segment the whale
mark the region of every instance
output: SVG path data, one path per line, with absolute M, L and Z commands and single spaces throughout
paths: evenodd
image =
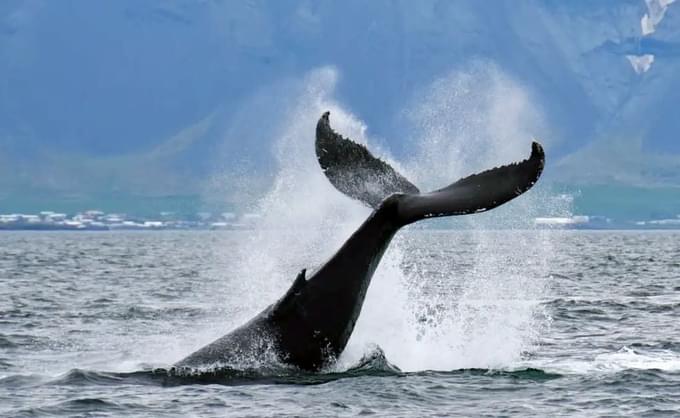
M 364 146 L 335 132 L 330 126 L 330 111 L 321 115 L 316 127 L 315 151 L 320 166 L 330 183 L 339 191 L 373 209 L 370 215 L 331 257 L 307 278 L 307 269 L 302 269 L 283 296 L 246 323 L 176 363 L 176 367 L 193 368 L 226 366 L 244 364 L 260 364 L 272 358 L 281 363 L 309 371 L 317 371 L 332 364 L 344 350 L 357 322 L 371 280 L 385 252 L 396 233 L 405 226 L 424 219 L 439 217 L 472 214 L 488 211 L 509 201 L 529 190 L 538 180 L 544 168 L 545 156 L 542 146 L 537 142 L 532 142 L 530 156 L 525 160 L 470 175 L 440 189 L 424 193 L 385 161 L 375 156 Z

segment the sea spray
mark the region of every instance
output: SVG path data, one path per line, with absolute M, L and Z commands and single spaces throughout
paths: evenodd
M 338 76 L 334 68 L 321 68 L 310 73 L 290 91 L 290 103 L 282 110 L 286 113 L 275 137 L 273 151 L 277 167 L 276 176 L 268 192 L 259 200 L 254 209 L 260 217 L 234 254 L 225 254 L 232 262 L 225 281 L 224 305 L 229 307 L 229 317 L 222 325 L 223 333 L 245 322 L 283 294 L 301 269 L 308 268 L 308 276 L 332 255 L 370 213 L 369 209 L 336 191 L 319 168 L 314 149 L 316 121 L 323 111 L 331 110 L 335 127 L 358 141 L 365 141 L 365 126 L 352 115 L 341 108 L 331 97 Z
M 541 305 L 547 291 L 549 261 L 552 255 L 551 237 L 546 232 L 533 230 L 533 218 L 547 209 L 544 202 L 550 191 L 538 189 L 489 213 L 444 220 L 443 224 L 466 227 L 463 231 L 418 236 L 413 227 L 400 233 L 379 268 L 369 291 L 362 315 L 345 356 L 355 359 L 361 350 L 356 347 L 376 343 L 383 348 L 389 360 L 403 370 L 447 370 L 463 368 L 508 368 L 517 363 L 525 352 L 530 351 L 549 323 L 549 317 Z M 405 111 L 414 125 L 414 158 L 406 163 L 421 189 L 429 190 L 444 186 L 464 175 L 528 157 L 532 137 L 541 136 L 547 131 L 539 110 L 534 106 L 529 93 L 493 65 L 486 63 L 475 63 L 469 72 L 454 72 L 436 81 Z M 441 271 L 427 271 L 421 257 L 428 256 L 453 263 L 442 262 Z
M 389 361 L 404 370 L 447 370 L 472 367 L 511 367 L 535 342 L 547 319 L 539 304 L 546 290 L 551 244 L 546 234 L 531 230 L 533 216 L 542 209 L 541 192 L 535 191 L 488 214 L 461 217 L 459 222 L 473 231 L 432 234 L 418 230 L 423 222 L 398 233 L 375 274 L 354 334 L 335 369 L 349 368 L 377 345 L 383 349 Z M 225 284 L 224 304 L 230 315 L 221 326 L 223 331 L 240 325 L 283 294 L 302 267 L 312 272 L 333 254 L 371 211 L 333 189 L 318 166 L 313 147 L 316 120 L 323 111 L 331 110 L 334 129 L 356 141 L 367 144 L 366 127 L 332 98 L 338 72 L 329 67 L 310 72 L 294 93 L 273 147 L 278 170 L 270 189 L 255 207 L 261 218 L 237 250 Z M 419 135 L 413 135 L 414 156 L 399 169 L 425 190 L 443 186 L 468 173 L 528 157 L 530 139 L 544 131 L 542 119 L 524 90 L 493 66 L 476 65 L 477 73 L 454 73 L 436 81 L 422 98 L 411 105 L 410 118 Z M 439 271 L 426 271 L 421 258 L 436 254 L 446 261 Z M 490 230 L 500 227 L 508 230 L 503 237 Z

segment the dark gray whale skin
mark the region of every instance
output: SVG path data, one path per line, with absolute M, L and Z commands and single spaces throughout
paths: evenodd
M 541 174 L 544 164 L 544 154 L 540 144 L 533 142 L 531 156 L 522 162 L 496 168 L 464 178 L 442 189 L 424 194 L 386 163 L 370 154 L 366 148 L 336 133 L 330 128 L 328 111 L 322 115 L 317 125 L 316 151 L 321 167 L 333 185 L 348 196 L 356 198 L 375 209 L 367 219 L 329 260 L 308 279 L 303 269 L 284 296 L 247 323 L 194 353 L 177 363 L 177 367 L 202 367 L 220 365 L 240 365 L 260 361 L 273 352 L 277 360 L 307 370 L 318 370 L 341 354 L 348 342 L 360 313 L 370 281 L 389 243 L 400 228 L 412 222 L 431 217 L 468 214 L 489 210 L 510 200 L 532 187 Z
M 268 349 L 274 349 L 281 361 L 309 370 L 319 369 L 330 359 L 337 357 L 344 348 L 351 335 L 360 312 L 371 279 L 388 245 L 400 226 L 396 215 L 398 196 L 387 198 L 345 243 L 334 256 L 306 281 L 304 270 L 300 273 L 287 293 L 276 303 L 268 307 L 251 321 L 193 354 L 175 365 L 181 367 L 220 364 L 247 363 L 249 358 L 261 358 Z

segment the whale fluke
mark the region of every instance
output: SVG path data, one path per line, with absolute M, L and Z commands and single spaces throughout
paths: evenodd
M 400 217 L 406 224 L 411 223 L 423 218 L 470 214 L 488 211 L 509 201 L 527 191 L 536 183 L 542 172 L 545 160 L 543 148 L 539 143 L 533 141 L 531 154 L 529 158 L 520 162 L 491 169 L 461 179 L 444 188 L 429 193 L 405 195 L 400 201 L 399 210 Z
M 316 152 L 320 164 L 330 182 L 339 190 L 350 197 L 359 200 L 376 209 L 384 199 L 393 194 L 400 194 L 398 205 L 398 218 L 404 225 L 421 219 L 433 217 L 471 214 L 489 210 L 509 201 L 530 189 L 536 182 L 542 173 L 545 157 L 542 145 L 533 141 L 531 154 L 529 158 L 520 162 L 495 168 L 463 178 L 442 189 L 427 193 L 420 193 L 419 189 L 385 162 L 374 156 L 363 146 L 335 132 L 330 126 L 329 117 L 330 112 L 325 112 L 318 121 L 316 132 Z
M 385 198 L 395 193 L 403 193 L 408 194 L 419 193 L 419 189 L 380 158 L 374 157 L 366 147 L 340 135 L 330 127 L 329 116 L 330 112 L 326 111 L 317 122 L 315 149 L 320 166 L 333 186 L 344 194 L 360 201 L 372 208 L 376 209 Z

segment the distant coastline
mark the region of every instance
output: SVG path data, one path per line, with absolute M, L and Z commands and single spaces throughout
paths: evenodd
M 13 213 L 9 214 L 0 214 L 0 231 L 19 231 L 23 230 L 42 231 L 96 231 L 135 230 L 215 230 L 220 229 L 235 230 L 252 228 L 253 224 L 261 216 L 251 213 L 237 214 L 229 212 L 215 214 L 207 212 L 198 212 L 190 219 L 179 217 L 173 212 L 160 212 L 157 217 L 149 218 L 135 217 L 117 213 L 107 213 L 97 210 L 88 210 L 72 215 L 50 211 L 42 211 L 36 214 Z
M 86 210 L 72 215 L 51 211 L 44 211 L 34 214 L 15 213 L 9 214 L 0 214 L 0 231 L 135 231 L 184 230 L 248 230 L 254 228 L 261 215 L 254 213 L 244 213 L 222 212 L 218 213 L 200 212 L 190 215 L 179 215 L 174 212 L 161 212 L 151 217 L 130 216 L 119 213 L 107 213 L 97 210 Z M 601 216 L 574 215 L 561 217 L 537 217 L 526 227 L 538 229 L 599 230 L 680 230 L 680 215 L 674 218 L 631 221 L 617 221 Z M 440 222 L 423 229 L 468 229 L 462 224 L 450 222 Z

